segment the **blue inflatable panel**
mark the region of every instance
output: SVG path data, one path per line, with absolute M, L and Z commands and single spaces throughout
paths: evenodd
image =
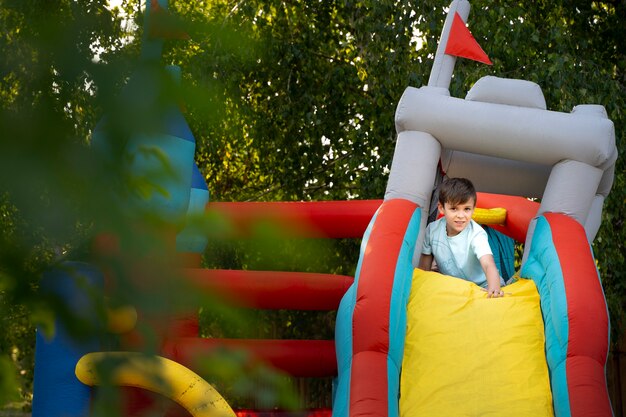
M 192 224 L 188 224 L 176 237 L 176 249 L 178 252 L 199 253 L 203 253 L 208 243 L 208 238 L 203 231 Z M 200 216 L 204 213 L 205 207 L 209 200 L 209 194 L 208 190 L 192 188 L 190 194 L 188 216 Z
M 55 333 L 49 340 L 37 329 L 35 360 L 33 404 L 32 417 L 85 417 L 89 415 L 91 388 L 81 383 L 75 376 L 75 365 L 84 354 L 100 350 L 100 343 L 96 340 L 84 340 L 78 341 L 71 337 L 62 322 L 55 320 Z M 63 264 L 60 268 L 45 273 L 41 285 L 41 290 L 62 297 L 72 312 L 82 317 L 95 321 L 96 315 L 93 300 L 88 296 L 87 291 L 102 293 L 103 275 L 91 265 L 75 262 Z
M 151 191 L 147 197 L 137 202 L 143 207 L 158 213 L 166 219 L 175 220 L 180 219 L 186 215 L 188 209 L 191 185 L 192 169 L 194 162 L 195 143 L 184 140 L 179 137 L 170 135 L 137 135 L 129 141 L 127 152 L 131 156 L 128 168 L 132 175 L 140 179 L 148 179 L 159 187 L 164 193 L 156 189 Z M 166 162 L 160 157 L 166 156 Z
M 166 118 L 166 132 L 169 134 L 194 143 L 195 145 L 195 138 L 183 115 L 177 107 L 173 107 L 167 111 Z
M 204 177 L 200 171 L 196 163 L 194 163 L 192 169 L 192 178 L 191 187 L 195 189 L 207 190 L 208 192 L 208 188 Z

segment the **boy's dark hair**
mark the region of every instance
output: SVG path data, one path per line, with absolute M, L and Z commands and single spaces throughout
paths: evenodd
M 451 205 L 456 205 L 461 204 L 473 199 L 475 205 L 476 203 L 477 197 L 475 189 L 471 181 L 465 178 L 448 178 L 441 183 L 439 191 L 439 202 L 444 206 L 446 202 Z

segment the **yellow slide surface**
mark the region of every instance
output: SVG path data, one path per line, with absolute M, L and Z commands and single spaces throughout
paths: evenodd
M 192 371 L 178 363 L 159 356 L 148 356 L 133 352 L 98 352 L 85 355 L 77 363 L 75 372 L 78 379 L 88 386 L 101 385 L 104 379 L 97 373 L 98 365 L 104 361 L 110 361 L 112 369 L 106 369 L 112 373 L 107 376 L 113 385 L 139 387 L 160 394 L 175 401 L 187 410 L 194 417 L 235 417 L 234 411 L 219 393 L 207 382 Z
M 504 288 L 507 294 L 504 298 L 486 299 L 486 293 L 474 284 L 461 279 L 415 269 L 407 313 L 407 333 L 401 378 L 400 417 L 494 416 L 525 417 L 553 416 L 552 400 L 544 348 L 545 338 L 538 293 L 533 281 L 522 279 Z

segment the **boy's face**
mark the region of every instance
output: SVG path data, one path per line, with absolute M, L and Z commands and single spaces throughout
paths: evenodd
M 475 201 L 471 197 L 468 201 L 455 205 L 446 202 L 443 206 L 438 202 L 438 207 L 439 213 L 445 216 L 447 236 L 456 236 L 465 229 L 470 222 L 475 208 Z

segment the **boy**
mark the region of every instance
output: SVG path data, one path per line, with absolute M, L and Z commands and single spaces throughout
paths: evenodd
M 448 178 L 440 186 L 438 204 L 438 211 L 444 217 L 429 224 L 426 229 L 422 251 L 418 268 L 425 270 L 431 270 L 434 257 L 441 273 L 461 278 L 473 282 L 486 290 L 488 298 L 501 297 L 505 294 L 500 287 L 505 285 L 496 267 L 486 232 L 472 218 L 476 203 L 476 191 L 470 180 L 463 178 Z

